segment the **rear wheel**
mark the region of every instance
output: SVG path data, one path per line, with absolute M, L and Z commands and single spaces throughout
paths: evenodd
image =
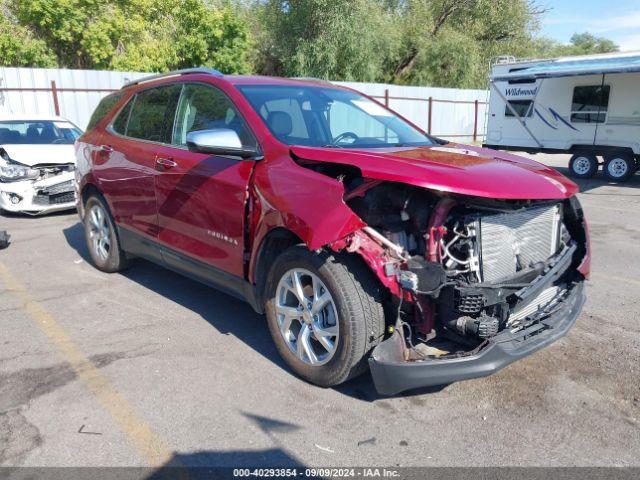
M 368 354 L 380 341 L 384 333 L 384 314 L 381 299 L 381 287 L 368 269 L 358 259 L 345 255 L 334 255 L 327 252 L 314 253 L 302 246 L 295 246 L 282 253 L 275 262 L 268 277 L 266 309 L 268 324 L 272 337 L 281 356 L 295 373 L 306 380 L 324 387 L 335 386 L 366 371 Z
M 636 167 L 634 158 L 630 155 L 622 153 L 620 154 L 613 154 L 606 157 L 604 169 L 605 175 L 611 180 L 622 182 L 627 180 L 635 173 Z
M 591 178 L 597 173 L 598 167 L 598 161 L 595 155 L 588 153 L 581 153 L 572 156 L 569 163 L 569 169 L 572 175 L 573 176 L 579 178 Z
M 85 236 L 89 252 L 94 265 L 100 270 L 105 272 L 112 273 L 125 269 L 128 265 L 128 261 L 124 252 L 121 248 L 113 220 L 105 201 L 100 196 L 94 195 L 89 198 L 85 205 L 85 214 L 84 218 Z

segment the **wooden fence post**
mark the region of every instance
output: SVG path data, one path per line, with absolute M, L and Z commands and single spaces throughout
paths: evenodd
M 428 100 L 428 134 L 432 134 L 432 122 L 433 102 L 433 97 L 430 96 Z
M 384 99 L 385 105 L 388 109 L 389 105 L 389 90 L 387 89 L 385 89 Z
M 474 122 L 473 141 L 475 142 L 477 141 L 478 133 L 478 125 L 479 107 L 479 103 L 477 99 L 476 99 L 474 103 Z
M 53 99 L 55 115 L 58 116 L 60 115 L 60 110 L 57 92 L 57 89 L 55 80 L 51 80 L 51 88 Z

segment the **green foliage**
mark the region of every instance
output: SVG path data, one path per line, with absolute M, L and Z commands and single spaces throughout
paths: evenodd
M 248 23 L 235 14 L 230 6 L 213 6 L 202 0 L 64 0 L 9 0 L 8 9 L 20 25 L 28 26 L 33 32 L 35 37 L 53 51 L 58 62 L 62 67 L 159 71 L 196 65 L 203 66 L 214 66 L 230 73 L 243 73 L 251 70 L 249 59 L 251 40 Z M 6 64 L 14 63 L 3 59 Z
M 262 61 L 261 69 L 264 73 L 295 77 L 311 76 L 325 79 L 373 81 L 383 74 L 383 56 L 390 46 L 390 16 L 379 3 L 366 0 L 267 0 L 256 12 L 256 28 L 262 28 L 258 44 L 259 52 Z
M 0 0 L 0 64 L 23 66 L 56 66 L 76 68 L 159 71 L 196 66 L 211 66 L 228 73 L 250 73 L 297 77 L 316 77 L 334 80 L 372 81 L 448 87 L 484 88 L 491 60 L 500 54 L 521 57 L 545 57 L 608 52 L 618 50 L 614 42 L 585 33 L 575 34 L 568 45 L 536 36 L 542 12 L 534 0 Z
M 57 62 L 55 54 L 49 49 L 44 41 L 34 38 L 31 32 L 25 27 L 10 21 L 5 17 L 0 17 L 0 61 L 8 65 L 23 66 L 46 67 L 57 67 Z
M 256 64 L 259 71 L 264 74 L 290 76 L 309 76 L 339 80 L 377 81 L 405 84 L 471 88 L 485 88 L 490 61 L 501 54 L 522 57 L 600 52 L 615 49 L 615 45 L 605 40 L 582 35 L 576 37 L 569 47 L 535 37 L 543 11 L 531 0 L 290 0 L 256 0 L 247 7 L 247 1 L 239 2 L 251 12 L 258 38 Z
M 551 57 L 573 55 L 581 55 L 607 53 L 617 51 L 618 47 L 615 43 L 608 39 L 600 37 L 596 37 L 588 32 L 578 34 L 574 34 L 571 38 L 570 44 L 566 45 L 555 41 L 543 38 L 535 39 L 533 43 L 534 47 L 533 52 L 543 57 Z

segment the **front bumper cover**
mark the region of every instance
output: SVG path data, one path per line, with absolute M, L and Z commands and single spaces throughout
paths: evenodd
M 0 181 L 0 210 L 15 213 L 23 213 L 31 215 L 38 215 L 77 208 L 73 185 L 74 177 L 73 172 L 64 172 L 43 180 L 26 180 L 4 183 Z M 9 200 L 13 194 L 20 199 L 18 203 L 13 203 Z M 48 198 L 57 199 L 49 202 Z
M 453 358 L 433 359 L 418 361 L 406 361 L 401 357 L 402 346 L 399 342 L 404 342 L 397 332 L 374 349 L 369 360 L 370 368 L 376 389 L 380 394 L 389 395 L 416 388 L 448 384 L 453 382 L 491 375 L 510 364 L 535 352 L 564 336 L 575 322 L 585 301 L 584 281 L 573 285 L 558 308 L 551 314 L 542 320 L 522 330 L 513 333 L 507 329 L 491 338 L 487 344 L 475 354 Z

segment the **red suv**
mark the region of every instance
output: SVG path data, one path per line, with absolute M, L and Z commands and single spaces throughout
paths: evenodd
M 135 257 L 143 257 L 248 301 L 257 312 L 266 313 L 269 329 L 280 354 L 297 375 L 322 387 L 340 384 L 370 367 L 377 390 L 385 394 L 488 375 L 564 336 L 578 316 L 584 301 L 583 284 L 589 273 L 590 256 L 587 229 L 575 184 L 553 170 L 526 158 L 434 139 L 383 105 L 357 92 L 320 81 L 224 75 L 214 70 L 197 68 L 141 79 L 100 102 L 85 133 L 76 144 L 79 211 L 85 227 L 87 244 L 95 266 L 105 272 L 119 272 Z

